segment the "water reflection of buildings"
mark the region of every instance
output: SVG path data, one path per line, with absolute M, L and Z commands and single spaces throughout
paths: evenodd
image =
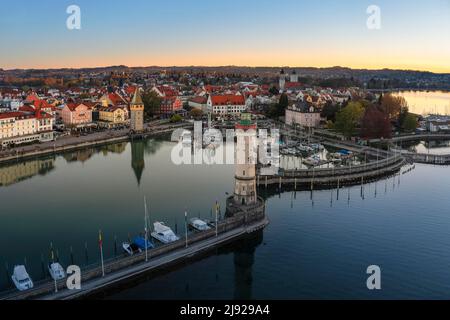
M 68 162 L 81 162 L 83 163 L 87 161 L 92 158 L 92 156 L 98 153 L 102 153 L 105 157 L 106 156 L 111 153 L 115 154 L 119 154 L 123 153 L 126 149 L 127 142 L 122 142 L 124 143 L 120 143 L 103 146 L 99 148 L 89 148 L 63 154 L 63 158 Z
M 140 185 L 143 172 L 145 168 L 145 162 L 144 155 L 145 151 L 146 141 L 140 140 L 141 141 L 136 141 L 131 143 L 132 163 L 132 168 L 135 174 L 138 184 L 139 185 Z
M 12 185 L 33 177 L 37 175 L 45 175 L 54 169 L 55 158 L 51 158 L 49 159 L 39 159 L 22 162 L 17 164 L 0 167 L 0 186 L 7 186 Z
M 131 152 L 132 158 L 131 165 L 137 180 L 138 185 L 140 185 L 142 178 L 143 173 L 145 169 L 145 154 L 151 155 L 156 153 L 163 145 L 163 141 L 159 140 L 137 140 L 132 142 L 131 143 Z

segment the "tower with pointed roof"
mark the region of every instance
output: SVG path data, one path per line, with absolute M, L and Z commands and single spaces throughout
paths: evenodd
M 138 88 L 137 88 L 134 94 L 132 101 L 130 105 L 130 123 L 131 131 L 136 133 L 144 131 L 144 104 Z

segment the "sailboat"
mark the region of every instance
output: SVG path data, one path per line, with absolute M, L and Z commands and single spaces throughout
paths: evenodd
M 154 248 L 154 244 L 148 240 L 148 222 L 147 205 L 146 198 L 144 198 L 144 227 L 145 235 L 144 237 L 140 236 L 136 236 L 131 244 L 126 242 L 122 244 L 122 246 L 123 250 L 131 256 L 138 253 L 143 253 L 141 252 L 145 251 L 147 257 L 148 251 L 147 253 L 148 249 L 150 249 Z

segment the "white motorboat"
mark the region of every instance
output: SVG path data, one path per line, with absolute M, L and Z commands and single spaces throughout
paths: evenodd
M 321 162 L 321 160 L 319 156 L 315 155 L 316 156 L 312 156 L 303 160 L 303 163 L 309 166 L 316 166 L 320 164 Z
M 56 280 L 60 280 L 65 278 L 66 276 L 65 272 L 62 266 L 58 263 L 50 263 L 48 267 L 49 272 L 52 279 Z
M 177 241 L 181 238 L 177 237 L 174 232 L 162 222 L 155 222 L 154 225 L 154 232 L 151 233 L 151 236 L 157 240 L 165 244 L 166 244 Z
M 14 267 L 14 272 L 11 278 L 16 287 L 19 291 L 25 291 L 33 288 L 34 286 L 33 282 L 27 272 L 25 268 L 25 266 L 21 265 Z
M 198 218 L 194 218 L 190 220 L 190 226 L 196 230 L 199 231 L 206 231 L 211 229 L 210 225 L 209 227 L 207 223 L 207 222 L 204 221 Z

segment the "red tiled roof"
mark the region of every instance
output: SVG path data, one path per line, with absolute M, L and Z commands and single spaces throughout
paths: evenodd
M 6 112 L 4 113 L 0 113 L 0 119 L 4 119 L 20 117 L 26 115 L 22 112 Z
M 89 110 L 91 107 L 86 104 L 82 103 L 68 103 L 67 106 L 70 110 L 71 111 L 75 111 L 77 107 L 81 106 L 79 105 L 83 105 L 86 106 Z
M 213 105 L 245 105 L 245 100 L 243 96 L 241 95 L 214 95 L 216 96 L 211 96 L 211 100 Z
M 192 102 L 200 104 L 206 104 L 207 102 L 207 97 L 197 96 L 189 100 Z
M 119 95 L 120 94 L 114 93 L 110 93 L 108 96 L 111 101 L 114 104 L 112 105 L 125 104 L 127 103 L 124 98 Z

